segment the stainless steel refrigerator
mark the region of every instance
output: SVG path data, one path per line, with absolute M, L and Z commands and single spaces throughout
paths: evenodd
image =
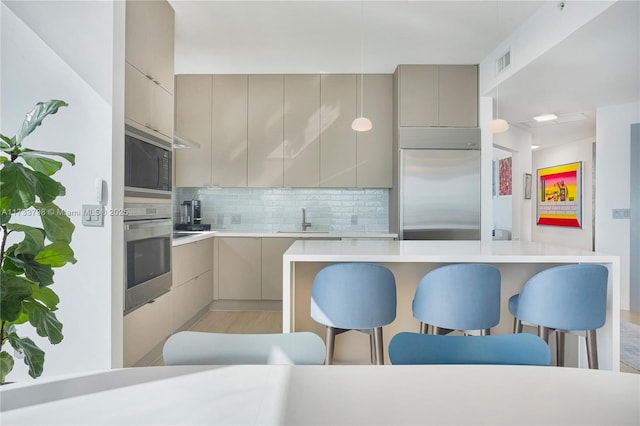
M 480 240 L 480 162 L 479 135 L 470 137 L 468 132 L 449 132 L 441 143 L 435 141 L 419 143 L 405 141 L 404 146 L 423 146 L 423 148 L 400 148 L 399 201 L 400 238 L 407 240 Z M 424 132 L 413 132 L 414 137 Z M 447 141 L 447 137 L 452 138 L 453 142 Z

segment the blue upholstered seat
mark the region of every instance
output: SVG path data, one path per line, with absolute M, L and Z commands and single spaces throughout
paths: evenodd
M 389 344 L 389 357 L 392 364 L 502 364 L 525 365 L 549 365 L 551 357 L 548 345 L 540 337 L 530 334 L 512 334 L 488 336 L 448 336 L 404 332 L 394 335 Z
M 326 326 L 326 364 L 333 363 L 333 351 L 336 334 L 351 330 L 359 330 L 369 334 L 372 354 L 372 362 L 384 364 L 383 354 L 382 327 L 392 322 L 396 315 L 396 285 L 393 273 L 387 268 L 381 265 L 366 263 L 337 263 L 323 268 L 317 274 L 313 282 L 311 298 L 311 317 L 316 321 Z
M 500 319 L 500 293 L 501 277 L 500 272 L 496 267 L 483 264 L 453 264 L 437 268 L 427 273 L 419 283 L 414 296 L 412 308 L 414 317 L 421 322 L 421 332 L 427 332 L 427 325 L 434 327 L 433 334 L 442 333 L 442 330 L 481 330 L 482 334 L 489 334 L 489 329 L 497 325 Z
M 596 330 L 604 325 L 606 316 L 608 270 L 605 266 L 592 264 L 577 264 L 553 267 L 539 272 L 527 281 L 519 294 L 512 296 L 509 300 L 509 311 L 514 317 L 514 332 L 522 332 L 522 321 L 537 325 L 539 334 L 547 342 L 551 332 L 556 331 L 557 347 L 557 365 L 564 365 L 564 331 L 586 331 L 588 363 L 590 368 L 597 368 L 597 353 Z

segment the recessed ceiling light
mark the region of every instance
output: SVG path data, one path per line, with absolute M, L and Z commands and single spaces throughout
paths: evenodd
M 542 122 L 554 120 L 558 119 L 558 116 L 556 114 L 550 113 L 546 113 L 548 114 L 543 114 L 536 116 L 533 117 L 534 120 L 540 122 Z
M 531 150 L 535 150 L 537 149 L 541 147 L 538 145 L 532 145 L 531 148 Z

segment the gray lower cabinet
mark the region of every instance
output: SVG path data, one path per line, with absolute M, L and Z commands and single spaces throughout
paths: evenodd
M 262 267 L 261 296 L 263 300 L 282 300 L 283 288 L 283 261 L 282 256 L 295 240 L 295 238 L 262 238 Z
M 218 298 L 224 300 L 261 300 L 261 239 L 248 237 L 218 237 L 218 257 L 217 269 L 218 277 Z
M 173 297 L 173 331 L 181 329 L 201 311 L 209 305 L 213 299 L 213 238 L 203 240 L 175 247 L 172 251 L 172 267 L 173 283 L 172 287 Z
M 128 367 L 133 366 L 164 342 L 167 337 L 171 335 L 173 328 L 172 315 L 173 293 L 171 291 L 155 299 L 153 303 L 146 304 L 126 315 L 123 320 L 123 363 L 124 367 Z

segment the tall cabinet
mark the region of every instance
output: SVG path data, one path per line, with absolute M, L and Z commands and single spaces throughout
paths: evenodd
M 125 79 L 125 122 L 129 125 L 169 141 L 173 139 L 174 99 L 174 11 L 167 1 L 134 1 L 128 0 L 126 4 Z

